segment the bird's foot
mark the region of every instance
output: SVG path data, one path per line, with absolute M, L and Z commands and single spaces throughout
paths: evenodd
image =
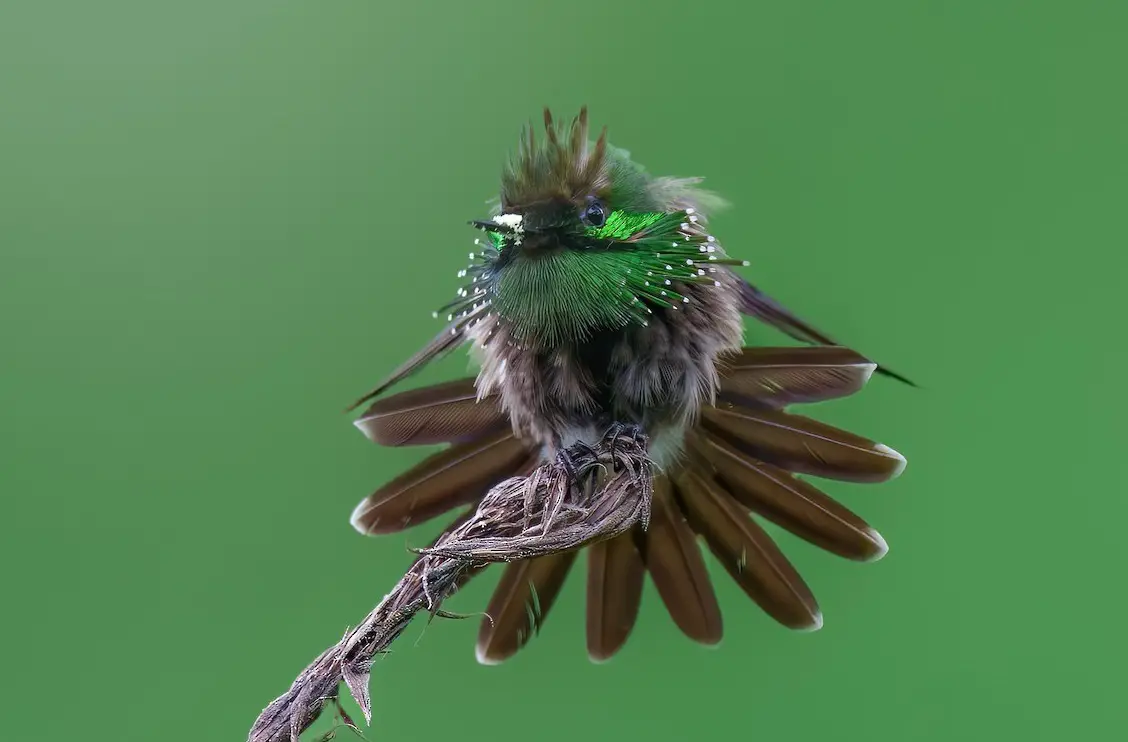
M 569 482 L 581 487 L 582 481 L 581 472 L 587 472 L 590 462 L 598 460 L 600 454 L 596 449 L 582 441 L 577 441 L 572 446 L 560 450 L 556 457 L 556 463 L 566 474 Z
M 620 534 L 637 524 L 648 525 L 652 491 L 651 466 L 646 447 L 647 439 L 638 425 L 616 424 L 595 447 L 578 440 L 552 460 L 542 463 L 530 476 L 512 478 L 495 486 L 482 500 L 474 516 L 449 537 L 429 549 L 416 550 L 421 554 L 482 563 L 517 560 L 567 551 Z
M 604 434 L 602 441 L 606 444 L 613 466 L 617 472 L 621 463 L 616 458 L 616 447 L 624 445 L 620 442 L 623 438 L 634 444 L 645 448 L 648 441 L 640 424 L 616 422 Z

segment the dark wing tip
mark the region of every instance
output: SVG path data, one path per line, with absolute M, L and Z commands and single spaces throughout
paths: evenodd
M 904 376 L 884 366 L 878 365 L 876 369 L 877 374 L 893 379 L 913 388 L 919 389 L 923 388 L 920 385 Z
M 759 289 L 745 279 L 740 278 L 740 297 L 742 313 L 758 320 L 778 330 L 799 341 L 811 344 L 837 346 L 841 344 L 793 313 L 779 302 Z M 906 377 L 886 367 L 878 365 L 877 373 L 915 388 L 921 387 Z

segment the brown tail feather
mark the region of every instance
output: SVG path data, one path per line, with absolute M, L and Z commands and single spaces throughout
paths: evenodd
M 831 346 L 811 346 L 807 347 L 745 347 L 737 355 L 721 359 L 721 397 L 752 400 L 761 404 L 782 407 L 790 404 L 819 402 L 847 396 L 863 388 L 877 366 L 857 353 L 845 348 Z
M 452 447 L 433 455 L 365 498 L 353 512 L 351 523 L 360 533 L 371 534 L 392 533 L 429 519 L 458 506 L 476 502 L 488 489 L 499 481 L 510 476 L 530 458 L 531 452 L 509 430 L 486 438 Z
M 601 662 L 610 659 L 623 646 L 635 625 L 640 605 L 645 570 L 632 533 L 628 532 L 612 539 L 599 542 L 591 546 L 588 551 L 587 606 L 586 630 L 588 654 L 593 661 Z
M 370 440 L 385 446 L 430 445 L 434 444 L 465 442 L 502 429 L 509 423 L 495 395 L 479 401 L 473 377 L 454 381 L 399 393 L 375 402 L 354 423 Z
M 816 630 L 822 626 L 822 616 L 814 596 L 794 568 L 763 529 L 713 480 L 704 476 L 694 469 L 687 468 L 678 473 L 675 483 L 680 500 L 690 523 L 705 539 L 715 555 L 737 583 L 766 613 L 783 625 L 793 629 Z
M 487 616 L 482 619 L 476 649 L 477 660 L 483 664 L 499 664 L 512 656 L 523 647 L 540 627 L 555 601 L 579 552 L 570 551 L 511 563 L 507 566 L 487 608 Z
M 708 431 L 725 439 L 757 457 L 794 472 L 847 481 L 862 482 L 882 482 L 898 476 L 905 466 L 905 459 L 893 449 L 812 419 L 775 410 L 738 406 L 728 403 L 721 403 L 703 410 L 702 423 Z
M 888 548 L 883 538 L 863 520 L 810 484 L 782 470 L 748 456 L 721 439 L 700 432 L 689 439 L 694 456 L 701 456 L 703 466 L 715 471 L 723 486 L 735 499 L 747 508 L 817 546 L 846 558 L 863 561 L 874 561 L 884 556 Z
M 698 541 L 673 497 L 671 483 L 665 475 L 660 475 L 655 480 L 651 521 L 643 539 L 644 544 L 643 553 L 646 567 L 668 612 L 675 623 L 687 637 L 702 644 L 714 645 L 721 641 L 723 633 L 722 617 Z

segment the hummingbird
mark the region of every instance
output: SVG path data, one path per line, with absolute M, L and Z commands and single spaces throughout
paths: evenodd
M 727 204 L 695 178 L 657 177 L 608 142 L 606 127 L 592 142 L 586 107 L 564 126 L 545 108 L 543 137 L 528 125 L 503 170 L 491 218 L 470 222 L 480 233 L 455 299 L 440 311 L 447 323 L 433 339 L 349 409 L 370 403 L 354 423 L 368 438 L 383 446 L 442 445 L 446 447 L 368 495 L 353 511 L 350 523 L 363 535 L 389 534 L 455 512 L 457 525 L 496 484 L 550 462 L 569 470 L 569 447 L 596 444 L 612 431 L 633 430 L 646 439 L 654 474 L 650 522 L 588 547 L 507 563 L 490 601 L 477 638 L 476 657 L 483 664 L 501 663 L 516 654 L 539 631 L 582 550 L 586 553 L 586 645 L 592 661 L 607 661 L 624 646 L 636 623 L 647 574 L 673 622 L 691 641 L 715 646 L 724 630 L 702 543 L 745 592 L 768 616 L 789 629 L 811 631 L 822 627 L 823 615 L 813 593 L 763 526 L 765 520 L 837 556 L 868 563 L 886 555 L 888 544 L 874 528 L 809 482 L 808 477 L 860 483 L 886 482 L 902 473 L 907 460 L 891 447 L 792 412 L 790 406 L 842 398 L 860 391 L 875 372 L 914 385 L 907 378 L 830 339 L 737 273 L 747 262 L 731 257 L 709 228 L 709 217 Z M 476 376 L 383 396 L 431 361 L 467 345 L 480 371 Z M 793 346 L 745 347 L 744 317 L 766 323 L 799 343 Z

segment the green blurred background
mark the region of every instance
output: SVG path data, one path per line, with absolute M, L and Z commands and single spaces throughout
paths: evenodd
M 416 623 L 374 674 L 375 740 L 462 739 L 1060 740 L 1109 737 L 1124 726 L 1123 525 L 1125 519 L 1123 286 L 1128 127 L 1124 2 L 695 2 L 690 4 L 225 0 L 187 2 L 2 0 L 0 7 L 0 330 L 3 611 L 0 738 L 27 740 L 240 740 L 260 709 L 388 590 L 438 523 L 379 540 L 356 536 L 346 520 L 359 499 L 423 454 L 373 448 L 339 411 L 438 329 L 429 312 L 452 296 L 473 236 L 465 220 L 482 216 L 519 127 L 550 103 L 563 117 L 587 102 L 594 122 L 657 174 L 700 175 L 735 204 L 713 226 L 762 286 L 840 339 L 923 383 L 919 392 L 877 378 L 863 395 L 818 409 L 818 416 L 888 442 L 910 458 L 906 475 L 882 488 L 829 486 L 884 533 L 893 550 L 879 565 L 848 564 L 789 537 L 785 545 L 820 597 L 827 623 L 819 634 L 791 635 L 762 616 L 727 578 L 718 580 L 727 633 L 720 651 L 699 649 L 679 635 L 648 584 L 637 632 L 615 661 L 596 667 L 583 651 L 583 581 L 574 571 L 541 636 L 509 665 L 479 667 L 472 652 L 478 621 Z M 497 570 L 455 598 L 452 609 L 482 611 Z M 421 382 L 466 373 L 461 355 L 427 372 Z M 755 342 L 780 339 L 755 327 Z

